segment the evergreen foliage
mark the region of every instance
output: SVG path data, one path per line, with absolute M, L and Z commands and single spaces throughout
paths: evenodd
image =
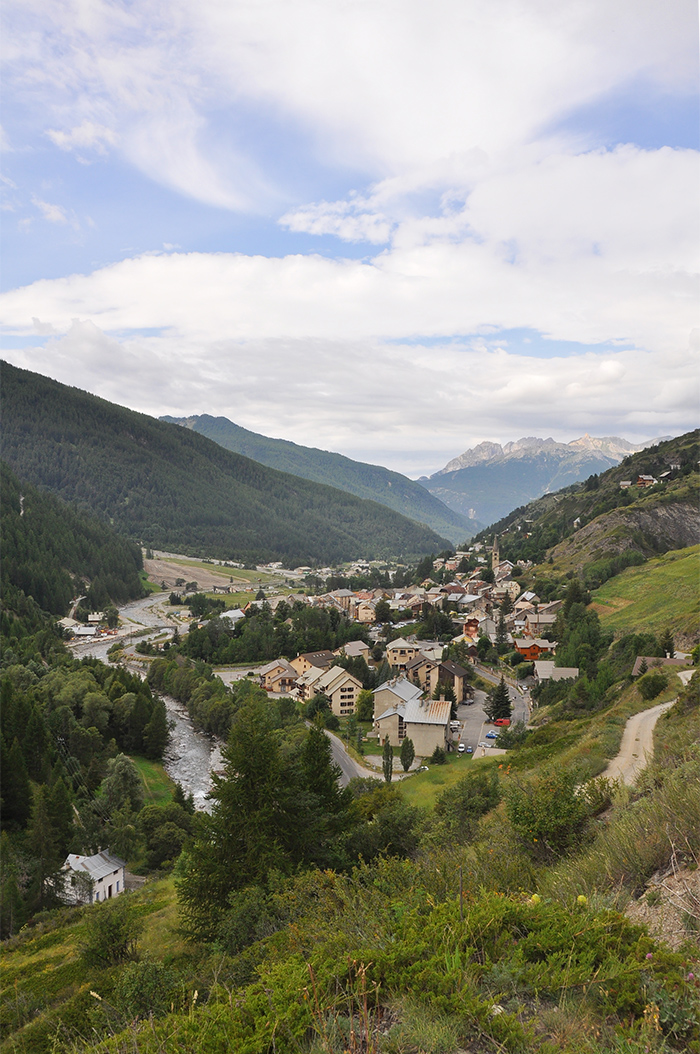
M 32 373 L 3 364 L 3 457 L 19 476 L 91 511 L 126 535 L 151 547 L 186 552 L 207 551 L 210 555 L 249 562 L 278 559 L 289 565 L 337 562 L 361 557 L 416 556 L 446 544 L 435 532 L 375 502 L 363 500 L 343 491 L 273 470 L 230 451 L 189 430 L 158 421 Z
M 77 589 L 84 591 L 89 610 L 101 610 L 112 602 L 121 603 L 144 595 L 139 573 L 142 567 L 141 551 L 137 545 L 120 537 L 106 524 L 25 483 L 21 483 L 4 462 L 0 462 L 0 527 L 3 542 L 2 583 L 3 595 L 10 586 L 32 598 L 43 611 L 65 616 Z
M 225 418 L 203 415 L 187 418 L 161 417 L 165 421 L 184 426 L 214 441 L 225 448 L 274 469 L 343 490 L 362 498 L 380 503 L 420 523 L 426 524 L 438 533 L 455 541 L 463 539 L 469 530 L 469 521 L 432 495 L 419 483 L 386 468 L 355 461 L 340 454 L 303 446 L 281 439 L 270 438 L 247 430 Z
M 499 682 L 489 693 L 484 708 L 486 714 L 490 721 L 494 721 L 498 719 L 510 719 L 512 712 L 512 707 L 508 688 L 502 675 Z
M 413 742 L 410 737 L 405 737 L 402 743 L 400 754 L 400 759 L 404 772 L 408 772 L 415 758 L 415 751 Z

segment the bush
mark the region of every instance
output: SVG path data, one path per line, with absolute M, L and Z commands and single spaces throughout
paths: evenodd
M 576 778 L 573 773 L 554 770 L 536 777 L 523 786 L 512 782 L 505 791 L 508 817 L 514 829 L 526 842 L 534 856 L 554 857 L 581 840 L 582 829 L 589 814 L 589 807 L 584 797 L 577 791 Z
M 175 998 L 175 976 L 169 968 L 160 962 L 146 960 L 142 962 L 133 962 L 127 965 L 120 976 L 115 989 L 115 1002 L 118 1008 L 131 1019 L 148 1017 L 150 1015 L 157 1017 L 167 1013 Z
M 117 897 L 102 904 L 95 905 L 86 915 L 83 941 L 80 948 L 83 959 L 89 965 L 100 967 L 109 967 L 136 957 L 136 945 L 143 929 L 143 921 L 138 917 L 135 903 L 131 894 L 123 893 Z
M 436 746 L 433 753 L 430 758 L 430 762 L 433 764 L 445 764 L 447 759 L 445 751 L 440 747 Z
M 660 672 L 648 672 L 638 679 L 637 683 L 637 687 L 643 699 L 647 701 L 654 699 L 667 687 L 668 683 L 666 675 Z

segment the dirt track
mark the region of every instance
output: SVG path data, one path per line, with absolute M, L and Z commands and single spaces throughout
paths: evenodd
M 624 730 L 619 754 L 609 765 L 602 775 L 611 780 L 619 780 L 628 785 L 632 785 L 641 771 L 653 756 L 653 730 L 659 716 L 675 704 L 675 699 L 639 713 L 629 719 Z
M 160 558 L 144 559 L 144 568 L 150 580 L 159 584 L 164 581 L 167 589 L 176 589 L 176 580 L 183 579 L 187 582 L 196 581 L 199 589 L 203 591 L 210 591 L 216 586 L 233 585 L 243 589 L 251 587 L 249 581 L 242 578 L 236 578 L 234 570 L 227 568 L 220 568 L 215 565 L 209 570 L 199 566 L 195 567 Z M 234 582 L 229 582 L 232 577 Z

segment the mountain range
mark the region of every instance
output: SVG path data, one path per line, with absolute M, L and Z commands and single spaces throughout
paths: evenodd
M 226 449 L 196 432 L 141 414 L 31 372 L 2 363 L 2 456 L 20 480 L 42 487 L 102 518 L 120 533 L 149 546 L 254 563 L 277 559 L 291 566 L 333 563 L 360 558 L 414 557 L 449 548 L 449 542 L 434 531 L 374 501 L 367 501 L 341 490 L 275 470 Z
M 670 438 L 665 436 L 637 446 L 617 437 L 594 438 L 587 434 L 569 443 L 560 443 L 551 438 L 526 437 L 506 444 L 483 442 L 453 459 L 444 467 L 429 477 L 422 477 L 418 482 L 447 506 L 478 524 L 491 524 L 506 516 L 510 511 L 543 495 L 584 480 L 619 464 L 624 457 Z
M 160 420 L 181 426 L 209 438 L 228 450 L 241 454 L 269 467 L 319 483 L 330 485 L 362 498 L 377 502 L 431 528 L 454 543 L 459 543 L 470 537 L 477 528 L 472 521 L 445 504 L 418 483 L 399 473 L 379 466 L 356 461 L 340 454 L 300 445 L 286 440 L 268 437 L 248 430 L 224 418 L 203 414 L 186 417 L 162 416 Z

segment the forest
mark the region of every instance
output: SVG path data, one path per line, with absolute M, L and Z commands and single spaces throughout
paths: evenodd
M 121 533 L 151 547 L 250 562 L 281 560 L 290 566 L 322 564 L 359 558 L 416 557 L 449 545 L 433 531 L 375 502 L 363 500 L 346 492 L 276 471 L 228 450 L 188 429 L 156 420 L 27 371 L 3 363 L 2 407 L 3 411 L 2 456 L 20 478 L 48 490 L 105 520 Z
M 105 523 L 26 483 L 21 483 L 5 463 L 0 461 L 0 527 L 3 545 L 2 574 L 2 590 L 15 589 L 34 599 L 41 609 L 59 616 L 67 614 L 71 599 L 83 593 L 90 610 L 100 610 L 109 603 L 119 604 L 145 595 L 139 575 L 143 565 L 140 547 L 119 535 Z

